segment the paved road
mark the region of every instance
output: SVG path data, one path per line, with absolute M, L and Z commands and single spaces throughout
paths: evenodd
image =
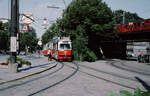
M 63 62 L 65 63 L 64 65 L 60 63 L 59 63 L 57 67 L 45 73 L 33 78 L 31 78 L 17 82 L 13 83 L 5 84 L 7 85 L 0 86 L 0 96 L 108 96 L 112 93 L 119 93 L 120 90 L 128 90 L 133 92 L 133 89 L 137 87 L 141 88 L 142 90 L 146 90 L 142 84 L 134 77 L 137 77 L 143 80 L 149 84 L 150 80 L 150 78 L 149 74 L 142 74 L 140 70 L 136 70 L 135 69 L 140 69 L 140 67 L 143 71 L 142 72 L 147 73 L 149 72 L 148 70 L 150 67 L 145 65 L 142 65 L 134 61 L 130 61 L 112 60 L 101 60 L 99 61 L 90 63 L 88 62 L 78 62 L 78 68 L 77 66 L 73 64 L 68 62 Z M 141 66 L 145 66 L 143 67 L 141 68 Z M 126 70 L 126 69 L 130 69 L 130 70 Z M 136 71 L 130 71 L 134 70 Z M 136 64 L 138 65 L 133 65 Z M 145 68 L 145 72 L 144 71 Z

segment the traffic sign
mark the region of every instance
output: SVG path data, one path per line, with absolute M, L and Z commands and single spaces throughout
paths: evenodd
M 25 24 L 30 24 L 34 22 L 34 18 L 32 14 L 31 13 L 27 13 L 25 14 L 21 14 L 23 15 L 21 19 L 21 21 Z

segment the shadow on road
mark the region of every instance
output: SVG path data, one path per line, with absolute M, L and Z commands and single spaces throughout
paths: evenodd
M 49 63 L 37 65 L 35 66 L 30 67 L 32 68 L 28 68 L 20 69 L 19 72 L 25 71 L 31 69 L 38 68 L 36 67 L 42 68 L 49 67 L 47 65 L 54 63 L 55 62 L 49 62 Z
M 135 76 L 135 77 L 143 86 L 146 90 L 150 91 L 150 86 L 144 81 L 138 77 Z

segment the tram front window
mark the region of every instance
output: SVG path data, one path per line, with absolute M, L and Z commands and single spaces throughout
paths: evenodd
M 70 45 L 68 44 L 60 44 L 60 50 L 69 50 L 70 49 Z

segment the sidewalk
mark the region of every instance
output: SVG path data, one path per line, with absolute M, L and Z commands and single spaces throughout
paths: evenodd
M 0 84 L 2 84 L 10 81 L 15 80 L 22 78 L 23 78 L 37 74 L 50 69 L 56 66 L 58 64 L 54 61 L 49 61 L 48 62 L 47 57 L 42 57 L 38 58 L 39 57 L 32 59 L 27 60 L 30 61 L 32 63 L 31 66 L 31 68 L 27 68 L 23 67 L 18 69 L 19 72 L 15 73 L 12 73 L 8 72 L 8 66 L 6 65 L 0 65 Z

